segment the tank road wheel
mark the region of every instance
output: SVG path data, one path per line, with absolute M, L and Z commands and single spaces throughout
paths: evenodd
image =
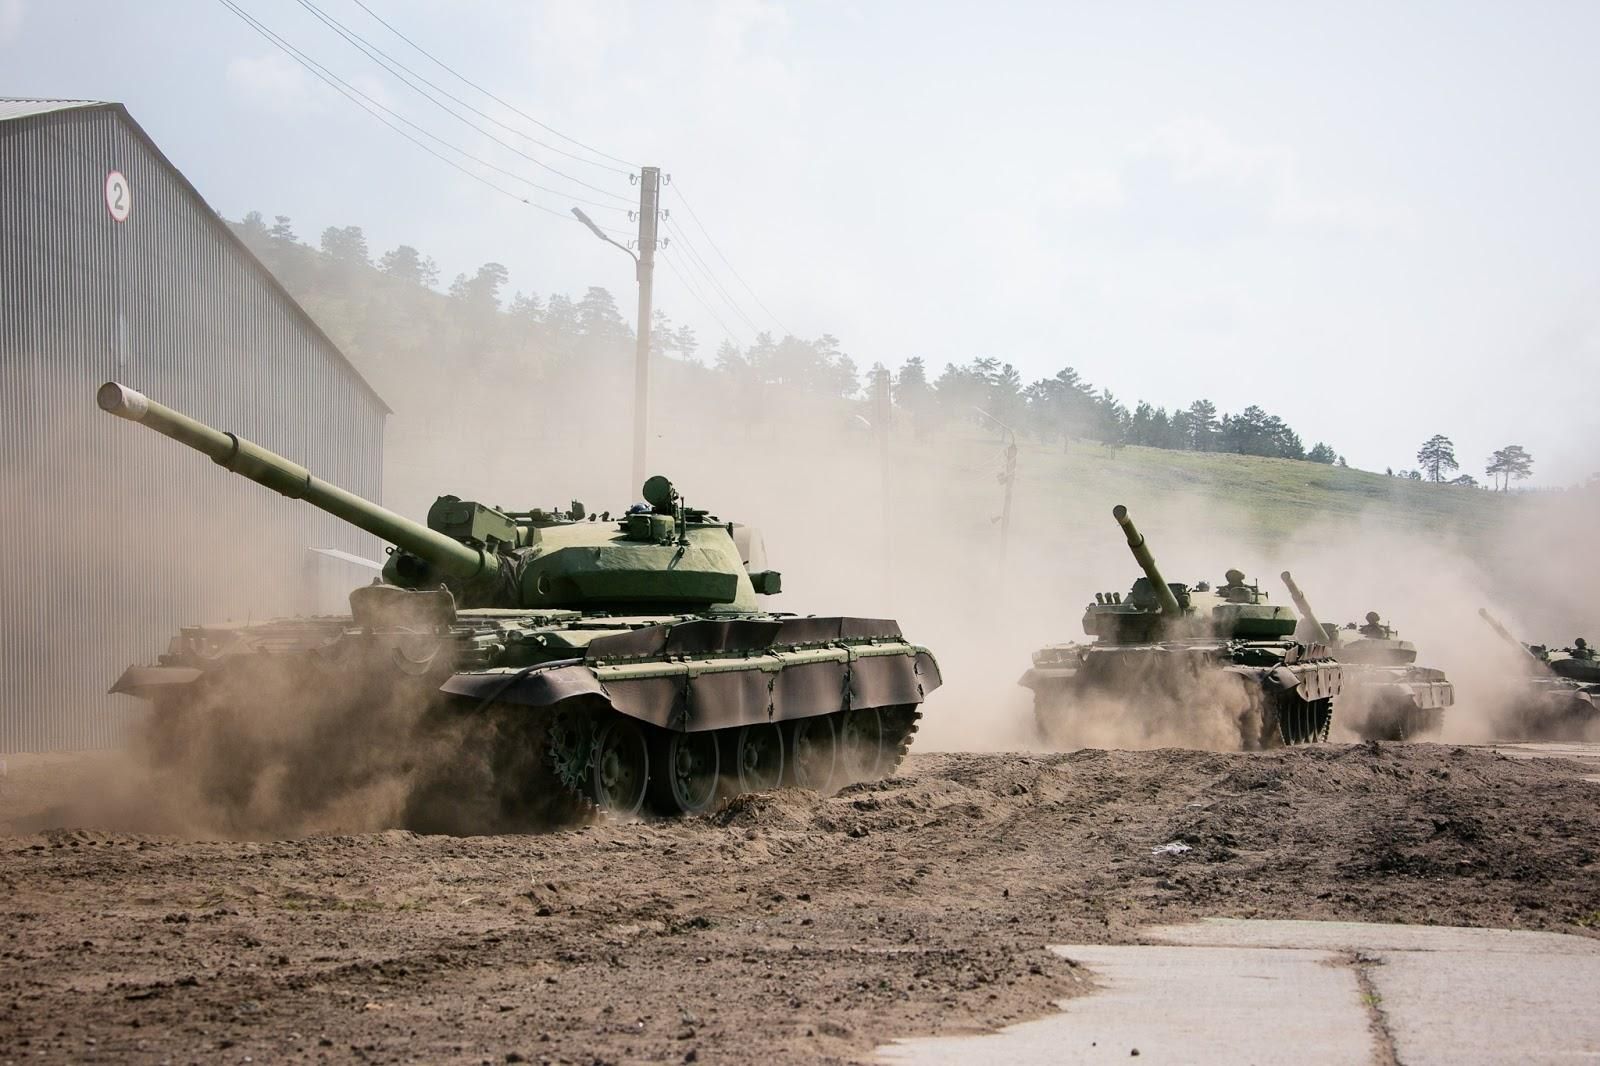
M 834 779 L 838 753 L 834 724 L 830 716 L 823 715 L 797 719 L 789 724 L 790 746 L 790 764 L 793 783 L 798 787 L 824 794 L 828 792 Z
M 618 716 L 603 726 L 595 738 L 590 782 L 594 799 L 598 806 L 612 813 L 623 815 L 635 815 L 642 805 L 649 777 L 649 755 L 645 736 L 638 723 L 631 719 Z
M 761 792 L 777 788 L 783 783 L 784 759 L 784 740 L 782 728 L 774 723 L 749 724 L 739 729 L 734 746 L 739 789 L 741 793 Z
M 650 785 L 652 808 L 662 814 L 699 814 L 710 808 L 717 799 L 720 767 L 719 747 L 715 732 L 706 731 L 689 733 L 669 731 L 658 733 L 651 755 L 652 771 Z
M 841 717 L 839 733 L 839 779 L 842 784 L 872 780 L 878 777 L 886 760 L 887 737 L 881 712 L 874 707 L 846 710 Z

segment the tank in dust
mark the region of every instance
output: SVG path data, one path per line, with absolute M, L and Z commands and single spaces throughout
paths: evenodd
M 112 381 L 99 389 L 99 406 L 198 450 L 225 468 L 338 517 L 393 545 L 380 581 L 350 593 L 351 615 L 184 628 L 155 666 L 130 667 L 111 690 L 146 698 L 160 712 L 241 699 L 268 716 L 274 699 L 421 699 L 430 716 L 490 722 L 489 774 L 466 783 L 490 794 L 481 809 L 501 827 L 516 827 L 519 815 L 552 809 L 552 793 L 615 811 L 700 812 L 731 791 L 758 791 L 786 784 L 819 790 L 886 775 L 900 763 L 918 723 L 921 702 L 942 680 L 930 651 L 907 641 L 894 621 L 849 617 L 800 617 L 764 611 L 756 596 L 779 592 L 779 574 L 761 569 L 759 533 L 689 506 L 666 478 L 653 476 L 643 487 L 646 501 L 620 517 L 590 514 L 578 503 L 566 511 L 504 511 L 451 496 L 439 497 L 422 526 L 315 478 L 303 468 L 233 434 L 219 432 Z M 298 686 L 286 696 L 281 688 L 287 676 Z
M 1267 595 L 1236 570 L 1228 570 L 1223 586 L 1167 584 L 1124 507 L 1119 504 L 1112 512 L 1145 576 L 1138 578 L 1125 598 L 1117 593 L 1098 593 L 1082 619 L 1085 632 L 1097 640 L 1048 646 L 1036 652 L 1020 683 L 1033 691 L 1036 722 L 1047 744 L 1072 736 L 1079 715 L 1119 714 L 1129 726 L 1154 736 L 1158 716 L 1171 713 L 1181 722 L 1218 709 L 1237 722 L 1239 747 L 1250 750 L 1326 740 L 1330 727 L 1333 703 L 1341 688 L 1341 669 L 1320 643 L 1302 643 L 1292 638 L 1298 620 L 1290 608 L 1267 603 Z
M 1441 670 L 1416 665 L 1417 650 L 1411 642 L 1399 639 L 1397 631 L 1384 624 L 1376 612 L 1369 612 L 1360 628 L 1353 623 L 1343 628 L 1321 624 L 1288 570 L 1280 575 L 1301 617 L 1299 637 L 1309 640 L 1326 640 L 1342 668 L 1343 680 L 1338 703 L 1341 725 L 1355 731 L 1364 740 L 1402 741 L 1442 730 L 1443 711 L 1454 704 L 1454 687 Z
M 1498 740 L 1579 740 L 1591 738 L 1600 728 L 1600 667 L 1586 641 L 1579 637 L 1572 648 L 1553 651 L 1543 645 L 1529 645 L 1518 640 L 1485 608 L 1480 608 L 1479 615 L 1518 655 L 1520 670 L 1512 679 L 1512 700 L 1497 720 Z

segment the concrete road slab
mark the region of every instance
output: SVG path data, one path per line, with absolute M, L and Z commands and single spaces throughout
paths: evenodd
M 907 1041 L 879 1051 L 884 1062 L 927 1064 L 1009 1063 L 1019 1066 L 1140 1061 L 1160 1063 L 1268 1063 L 1284 1061 L 1285 1049 L 1295 1048 L 1295 1062 L 1311 1066 L 1368 1062 L 1372 1044 L 1356 974 L 1323 952 L 1142 946 L 1074 946 L 1051 948 L 1090 969 L 1101 987 L 1086 996 L 1063 1002 L 1063 1015 L 1013 1026 L 993 1035 Z
M 1533 742 L 1499 743 L 1490 746 L 1495 751 L 1513 758 L 1561 758 L 1592 761 L 1600 760 L 1600 743 L 1573 741 L 1569 742 Z
M 903 1041 L 879 1050 L 881 1061 L 893 1063 L 1083 1063 L 1131 1060 L 1136 1048 L 1140 1063 L 1294 1063 L 1455 1064 L 1600 1062 L 1600 1013 L 1594 997 L 1600 986 L 1600 940 L 1550 933 L 1376 924 L 1214 920 L 1145 931 L 1152 945 L 1052 947 L 1090 969 L 1098 989 L 1062 1004 L 1062 1014 L 981 1036 Z
M 1502 952 L 1522 954 L 1571 955 L 1600 959 L 1600 939 L 1537 931 L 1347 922 L 1211 919 L 1187 924 L 1142 930 L 1141 937 L 1155 943 L 1195 946 L 1315 949 L 1338 952 L 1379 950 L 1492 954 Z
M 1501 952 L 1490 955 L 1454 951 L 1384 953 L 1383 964 L 1370 971 L 1398 1061 L 1409 1066 L 1475 1066 L 1481 1064 L 1600 1062 L 1600 956 L 1546 955 L 1536 950 L 1524 954 Z

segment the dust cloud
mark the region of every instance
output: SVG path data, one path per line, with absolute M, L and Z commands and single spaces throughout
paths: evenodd
M 1264 532 L 1253 499 L 1212 495 L 1176 480 L 1119 474 L 1119 451 L 1091 443 L 1022 443 L 1008 535 L 1002 538 L 1004 438 L 977 426 L 949 425 L 921 440 L 899 412 L 885 451 L 868 402 L 844 406 L 782 387 L 741 385 L 703 368 L 658 359 L 651 425 L 649 470 L 672 476 L 692 505 L 762 528 L 771 565 L 784 572 L 785 593 L 768 601 L 771 610 L 897 618 L 908 637 L 933 649 L 941 664 L 945 685 L 928 701 L 917 750 L 1013 750 L 1039 747 L 1029 691 L 1017 684 L 1037 646 L 1083 639 L 1081 615 L 1097 590 L 1125 592 L 1139 572 L 1109 511 L 1125 502 L 1170 581 L 1218 581 L 1230 566 L 1245 570 L 1277 602 L 1291 602 L 1276 575 L 1293 569 L 1322 621 L 1343 625 L 1375 609 L 1419 648 L 1419 664 L 1444 669 L 1456 685 L 1456 706 L 1445 712 L 1444 740 L 1489 740 L 1523 676 L 1521 661 L 1476 615 L 1480 605 L 1497 609 L 1523 639 L 1569 642 L 1593 616 L 1600 576 L 1578 563 L 1600 523 L 1600 491 L 1578 490 L 1501 499 L 1500 518 L 1454 531 L 1381 498 L 1365 512 L 1308 521 L 1286 536 Z M 580 498 L 593 509 L 619 510 L 636 496 L 627 472 L 631 386 L 626 363 L 520 389 L 462 389 L 458 407 L 431 395 L 421 433 L 400 409 L 390 429 L 390 488 L 407 513 L 420 513 L 435 492 L 448 491 L 520 507 Z M 1236 747 L 1240 721 L 1259 711 L 1224 685 L 1204 720 L 1160 714 L 1148 700 L 1110 700 L 1065 740 L 1072 745 Z M 497 446 L 490 455 L 477 450 L 470 427 L 496 426 Z M 1296 463 L 1308 481 L 1324 468 Z
M 38 826 L 63 824 L 191 838 L 271 839 L 329 833 L 373 832 L 393 828 L 462 835 L 547 828 L 583 821 L 589 812 L 558 789 L 542 788 L 534 761 L 542 748 L 527 715 L 462 715 L 434 694 L 440 678 L 397 676 L 385 662 L 296 662 L 293 667 L 256 655 L 215 672 L 204 683 L 130 710 L 130 744 L 102 763 L 63 806 L 33 816 Z
M 927 702 L 915 749 L 993 751 L 1089 746 L 1238 748 L 1260 709 L 1231 689 L 1215 693 L 1202 714 L 1144 692 L 1083 708 L 1069 731 L 1042 738 L 1020 679 L 1040 645 L 1084 640 L 1080 617 L 1096 591 L 1125 592 L 1139 572 L 1109 511 L 1125 502 L 1170 581 L 1218 581 L 1230 566 L 1242 569 L 1278 602 L 1289 602 L 1275 575 L 1292 569 L 1322 621 L 1342 624 L 1375 609 L 1419 648 L 1419 664 L 1444 669 L 1456 685 L 1456 705 L 1445 713 L 1443 740 L 1484 741 L 1497 735 L 1524 664 L 1476 615 L 1487 604 L 1523 639 L 1568 643 L 1594 615 L 1600 571 L 1581 563 L 1600 520 L 1600 492 L 1585 490 L 1505 499 L 1500 519 L 1458 530 L 1438 529 L 1390 504 L 1355 515 L 1304 522 L 1289 535 L 1267 533 L 1248 499 L 1220 497 L 1150 473 L 1098 444 L 1022 442 L 1008 531 L 1002 532 L 1004 438 L 973 426 L 950 425 L 922 440 L 903 419 L 883 438 L 867 404 L 847 405 L 780 388 L 752 389 L 704 368 L 661 359 L 652 412 L 649 471 L 669 474 L 692 506 L 763 529 L 770 564 L 784 573 L 784 594 L 767 602 L 774 611 L 896 618 L 907 636 L 938 655 L 945 683 Z M 257 678 L 249 715 L 218 699 L 163 719 L 122 700 L 138 728 L 123 763 L 80 806 L 81 819 L 121 829 L 243 837 L 496 823 L 490 811 L 457 809 L 495 745 L 491 730 L 438 721 L 417 694 L 361 693 L 333 674 L 307 695 L 306 678 Z M 434 495 L 447 492 L 518 510 L 582 500 L 591 510 L 620 512 L 638 496 L 629 476 L 630 384 L 625 364 L 542 378 L 503 360 L 438 390 L 431 379 L 389 376 L 386 504 L 420 518 Z M 237 617 L 261 618 L 311 598 L 304 561 L 257 556 L 250 522 L 269 529 L 299 506 L 242 482 L 240 514 L 196 514 L 184 564 L 193 577 L 176 603 L 170 590 L 148 589 L 161 614 L 211 621 L 188 609 L 223 587 Z M 153 475 L 106 487 L 123 513 L 156 506 L 182 515 L 189 478 L 230 476 L 146 431 L 102 417 L 94 431 L 123 434 L 132 466 L 150 463 Z M 93 554 L 86 581 L 138 582 L 138 560 L 172 555 L 174 544 L 126 538 Z M 97 686 L 161 648 L 140 618 L 102 643 L 149 650 L 98 668 Z

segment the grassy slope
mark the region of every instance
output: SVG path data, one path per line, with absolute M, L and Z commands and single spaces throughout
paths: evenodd
M 1365 516 L 1399 528 L 1450 532 L 1470 541 L 1497 528 L 1518 497 L 1479 489 L 1412 481 L 1358 470 L 1297 461 L 1228 454 L 1179 452 L 1142 447 L 1111 448 L 1091 442 L 1074 442 L 1064 454 L 1060 446 L 1023 441 L 1018 451 L 1018 505 L 1046 500 L 1045 514 L 1051 516 L 1091 500 L 1097 512 L 1104 500 L 1138 501 L 1162 498 L 1197 498 L 1228 510 L 1246 535 L 1263 540 L 1285 535 L 1310 524 Z M 953 433 L 915 447 L 962 458 L 955 461 L 985 475 L 1000 470 L 1000 446 L 992 437 L 974 433 Z M 984 493 L 998 498 L 998 488 Z

